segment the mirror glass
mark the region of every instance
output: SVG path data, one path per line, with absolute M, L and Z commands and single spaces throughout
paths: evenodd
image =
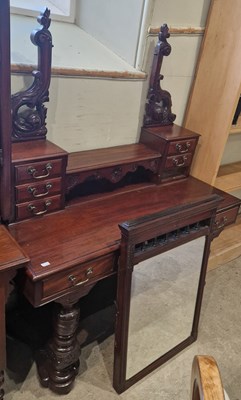
M 130 378 L 137 373 L 190 336 L 192 329 L 197 293 L 205 243 L 205 236 L 199 238 L 139 263 L 135 265 L 132 275 L 129 326 L 128 339 L 127 360 L 126 379 Z

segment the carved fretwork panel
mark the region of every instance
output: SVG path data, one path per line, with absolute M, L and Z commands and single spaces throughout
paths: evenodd
M 209 220 L 203 220 L 190 224 L 186 225 L 183 227 L 174 230 L 164 234 L 159 235 L 139 243 L 135 244 L 134 251 L 134 256 L 138 256 L 146 252 L 150 251 L 154 249 L 158 249 L 163 248 L 163 249 L 172 243 L 180 241 L 184 239 L 192 240 L 200 231 L 205 231 L 210 224 Z
M 66 179 L 66 195 L 76 186 L 88 181 L 98 181 L 102 179 L 106 179 L 108 181 L 112 183 L 118 183 L 122 179 L 123 179 L 128 172 L 133 173 L 137 171 L 138 167 L 142 167 L 147 170 L 156 173 L 158 169 L 159 158 L 155 159 L 138 161 L 134 163 L 126 164 L 113 167 L 106 168 L 95 170 L 90 171 L 86 171 L 75 174 L 67 174 Z
M 160 74 L 161 67 L 162 65 L 163 57 L 169 55 L 171 51 L 171 47 L 167 40 L 170 36 L 168 27 L 165 23 L 161 27 L 159 34 L 159 39 L 154 51 L 154 55 L 153 60 L 150 79 L 149 90 L 147 96 L 145 112 L 144 121 L 144 125 L 170 125 L 175 121 L 176 115 L 172 113 L 171 109 L 172 105 L 171 96 L 169 92 L 162 89 L 160 85 L 160 81 L 164 78 L 162 74 Z
M 51 22 L 50 15 L 50 11 L 46 8 L 45 12 L 38 17 L 38 21 L 43 27 L 32 32 L 31 37 L 32 43 L 38 47 L 38 69 L 32 73 L 34 80 L 31 86 L 25 90 L 12 95 L 12 141 L 19 141 L 39 139 L 44 139 L 47 133 L 46 122 L 45 123 L 47 110 L 43 103 L 49 101 L 49 89 L 51 73 L 52 43 L 52 36 L 48 29 Z

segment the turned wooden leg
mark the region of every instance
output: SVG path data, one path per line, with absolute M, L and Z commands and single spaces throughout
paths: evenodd
M 69 393 L 73 386 L 76 374 L 78 373 L 79 363 L 79 358 L 81 351 L 76 335 L 79 319 L 79 310 L 76 304 L 62 301 L 61 304 L 56 304 L 54 319 L 54 334 L 44 350 L 40 350 L 36 360 L 41 384 L 60 394 L 65 394 Z
M 3 400 L 4 396 L 4 391 L 2 387 L 4 382 L 4 371 L 0 371 L 0 400 Z

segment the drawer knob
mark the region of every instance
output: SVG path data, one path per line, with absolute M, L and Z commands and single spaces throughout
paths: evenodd
M 178 143 L 176 144 L 176 148 L 179 153 L 184 153 L 188 152 L 189 149 L 191 145 L 190 142 L 186 142 L 185 144 Z
M 176 167 L 180 167 L 185 166 L 185 162 L 187 161 L 187 157 L 186 156 L 182 156 L 182 157 L 178 159 L 179 158 L 173 158 L 173 163 Z
M 46 200 L 44 204 L 45 208 L 45 209 L 41 211 L 37 211 L 36 205 L 35 207 L 33 204 L 29 204 L 27 208 L 31 212 L 36 216 L 42 215 L 46 213 L 47 213 L 48 209 L 48 207 L 52 204 L 51 200 Z
M 50 175 L 50 171 L 51 171 L 53 167 L 51 163 L 47 163 L 44 169 L 45 169 L 46 173 L 42 175 L 36 175 L 38 174 L 38 170 L 37 172 L 36 168 L 30 166 L 27 170 L 28 174 L 33 175 L 31 176 L 35 179 L 40 179 L 48 177 Z
M 42 193 L 38 193 L 38 192 L 37 188 L 30 186 L 29 186 L 27 190 L 28 190 L 28 192 L 32 194 L 34 198 L 38 198 L 43 197 L 49 194 L 49 190 L 52 188 L 52 184 L 51 183 L 47 183 L 45 186 L 46 191 Z

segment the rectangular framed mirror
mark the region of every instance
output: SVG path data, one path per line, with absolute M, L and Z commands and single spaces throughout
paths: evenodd
M 122 237 L 118 273 L 117 310 L 115 340 L 115 353 L 113 386 L 118 393 L 122 392 L 196 340 L 207 264 L 212 236 L 213 219 L 216 212 L 218 198 L 215 194 L 206 201 L 195 204 L 170 209 L 163 213 L 147 216 L 134 221 L 126 222 L 120 225 Z

